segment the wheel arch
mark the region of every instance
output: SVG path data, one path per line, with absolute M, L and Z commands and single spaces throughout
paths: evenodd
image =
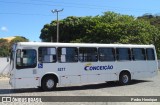
M 43 76 L 41 79 L 41 84 L 42 86 L 42 82 L 44 78 L 49 76 L 53 77 L 56 81 L 56 83 L 59 83 L 59 79 L 57 75 L 54 73 L 47 73 L 44 75 Z

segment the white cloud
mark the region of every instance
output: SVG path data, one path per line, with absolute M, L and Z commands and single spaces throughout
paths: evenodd
M 8 31 L 7 27 L 3 26 L 1 27 L 1 31 L 6 32 Z

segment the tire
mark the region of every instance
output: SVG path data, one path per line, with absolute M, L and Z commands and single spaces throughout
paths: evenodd
M 131 82 L 131 78 L 130 74 L 126 72 L 122 72 L 119 77 L 119 81 L 120 85 L 127 85 Z
M 55 77 L 49 76 L 45 77 L 42 81 L 42 86 L 41 86 L 44 91 L 51 91 L 55 90 L 57 83 L 55 79 L 53 78 Z

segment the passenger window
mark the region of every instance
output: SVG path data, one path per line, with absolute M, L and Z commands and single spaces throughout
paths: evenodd
M 129 48 L 117 48 L 116 51 L 117 56 L 117 60 L 131 60 L 130 54 L 131 56 L 130 52 L 131 53 Z
M 147 48 L 146 51 L 147 56 L 147 60 L 155 60 L 155 56 L 154 51 L 152 48 Z
M 79 49 L 79 60 L 82 62 L 94 62 L 98 61 L 97 48 L 90 48 L 86 47 L 82 47 L 80 48 Z
M 58 50 L 58 61 L 61 62 L 78 62 L 78 49 L 75 47 L 59 47 Z
M 99 57 L 99 61 L 115 61 L 115 49 L 113 48 L 100 48 L 98 49 Z
M 132 51 L 132 59 L 135 60 L 146 60 L 145 51 L 145 49 L 143 48 L 133 48 Z
M 31 68 L 35 68 L 37 64 L 37 57 L 36 50 L 32 49 L 24 49 L 22 50 L 17 50 L 16 57 L 17 57 L 16 60 L 16 68 L 19 69 Z
M 51 63 L 56 62 L 56 48 L 52 47 L 39 47 L 38 51 L 39 53 L 39 59 L 38 57 L 39 61 L 39 62 L 46 63 Z

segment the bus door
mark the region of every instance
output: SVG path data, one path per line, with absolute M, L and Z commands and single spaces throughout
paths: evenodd
M 15 89 L 16 87 L 21 88 L 25 88 L 36 87 L 38 84 L 39 83 L 38 80 L 39 79 L 37 75 L 38 75 L 37 70 L 37 53 L 35 49 L 18 49 L 16 52 L 16 64 L 15 79 Z

